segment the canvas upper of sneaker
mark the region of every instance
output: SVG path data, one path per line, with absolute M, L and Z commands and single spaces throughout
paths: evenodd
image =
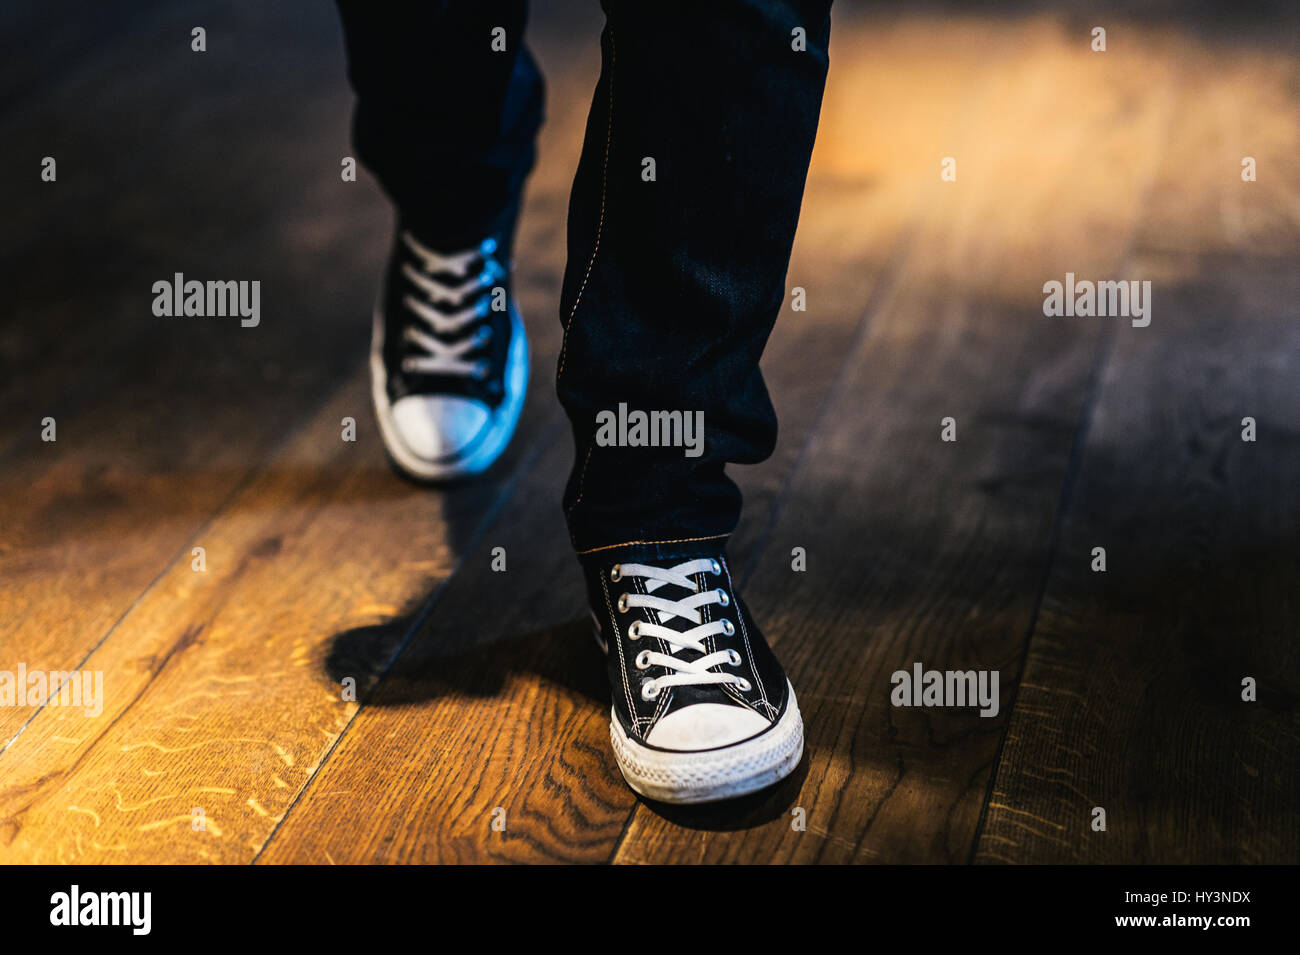
M 410 395 L 452 396 L 480 403 L 490 412 L 505 400 L 507 363 L 512 329 L 509 307 L 511 295 L 509 269 L 495 257 L 496 239 L 487 239 L 477 248 L 444 253 L 431 250 L 407 231 L 399 231 L 384 279 L 379 307 L 384 321 L 382 351 L 388 400 L 393 404 Z
M 729 745 L 766 731 L 780 719 L 790 701 L 786 676 L 736 591 L 724 553 L 711 558 L 684 557 L 641 561 L 629 559 L 584 567 L 592 613 L 606 654 L 614 715 L 630 739 L 661 749 L 688 751 Z M 625 572 L 627 568 L 647 565 L 664 569 L 685 568 L 690 587 Z M 682 646 L 659 627 L 682 635 L 682 641 L 699 647 Z

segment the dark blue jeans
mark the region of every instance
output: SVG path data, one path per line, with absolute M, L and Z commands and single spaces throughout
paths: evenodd
M 631 553 L 677 555 L 717 552 L 737 524 L 742 500 L 724 465 L 762 462 L 774 449 L 778 423 L 757 363 L 785 297 L 785 280 L 828 67 L 829 0 L 604 0 L 603 63 L 569 206 L 567 262 L 561 304 L 564 337 L 557 370 L 557 394 L 572 423 L 577 458 L 563 500 L 573 545 L 581 558 L 605 560 Z M 357 105 L 354 130 L 358 157 L 377 175 L 408 225 L 430 242 L 454 249 L 471 245 L 487 234 L 511 235 L 543 110 L 542 79 L 521 41 L 526 4 L 471 0 L 410 5 L 340 0 Z M 676 412 L 703 420 L 703 449 L 635 445 L 637 435 L 597 425 L 619 415 L 620 404 L 629 412 Z M 506 52 L 492 50 L 492 30 L 504 27 Z

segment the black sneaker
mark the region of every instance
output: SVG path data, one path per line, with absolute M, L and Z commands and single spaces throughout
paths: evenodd
M 498 240 L 489 238 L 467 251 L 438 252 L 428 248 L 407 230 L 400 230 L 375 309 L 371 353 L 372 393 L 381 432 L 390 457 L 398 470 L 419 481 L 434 481 L 481 473 L 497 459 L 511 438 L 521 412 L 528 379 L 528 348 L 523 324 L 510 293 L 508 268 L 496 258 Z
M 798 765 L 803 749 L 803 725 L 790 682 L 741 601 L 736 598 L 725 556 L 596 564 L 584 567 L 599 642 L 605 651 L 612 692 L 611 738 L 616 759 L 627 783 L 642 796 L 670 803 L 700 803 L 739 796 L 764 788 L 787 776 Z

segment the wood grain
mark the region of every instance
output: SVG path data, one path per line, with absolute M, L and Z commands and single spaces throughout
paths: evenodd
M 517 440 L 486 479 L 439 492 L 409 486 L 388 471 L 373 427 L 363 363 L 373 285 L 389 243 L 389 218 L 372 184 L 339 182 L 350 105 L 335 14 L 181 3 L 151 7 L 94 43 L 66 28 L 51 34 L 73 65 L 0 68 L 0 108 L 17 149 L 0 157 L 1 257 L 17 312 L 0 337 L 0 666 L 102 671 L 105 709 L 0 707 L 0 862 L 45 862 L 1262 862 L 1294 860 L 1300 838 L 1296 777 L 1297 390 L 1298 62 L 1268 25 L 1108 17 L 1112 50 L 1091 54 L 1081 4 L 986 13 L 942 3 L 917 11 L 884 4 L 837 4 L 830 81 L 788 284 L 806 289 L 809 311 L 783 313 L 763 361 L 783 431 L 771 461 L 736 471 L 747 505 L 731 550 L 749 603 L 795 681 L 809 741 L 801 769 L 777 789 L 718 807 L 682 811 L 638 801 L 620 778 L 608 744 L 608 693 L 557 501 L 573 450 L 552 390 L 567 192 L 598 65 L 596 6 L 570 2 L 534 9 L 530 38 L 548 77 L 548 118 L 517 244 L 518 288 L 533 345 L 534 380 Z M 264 325 L 252 331 L 154 319 L 148 284 L 176 272 L 264 280 Z M 1155 279 L 1157 313 L 1148 329 L 1043 317 L 1041 284 L 1066 274 Z M 890 673 L 919 661 L 928 668 L 999 671 L 1001 712 L 890 707 Z M 56 188 L 40 189 L 31 170 L 48 150 L 61 156 Z M 209 27 L 210 54 L 197 60 L 186 41 L 197 16 Z M 1086 569 L 1094 544 L 1108 544 L 1108 573 Z M 1259 703 L 1240 703 L 1241 676 L 1259 679 Z M 1260 182 L 1239 181 L 1241 156 L 1259 159 Z M 39 418 L 57 417 L 59 442 L 39 442 Z M 1107 807 L 1109 831 L 1087 831 L 1091 806 Z M 1258 420 L 1259 441 L 1239 441 L 1242 416 Z M 357 443 L 339 439 L 343 416 L 357 419 Z M 791 548 L 806 548 L 809 572 L 791 570 Z M 957 159 L 957 182 L 939 181 L 944 156 Z M 957 442 L 939 440 L 943 417 L 957 419 Z M 205 547 L 207 571 L 192 569 L 191 547 Z
M 1064 476 L 1104 332 L 1098 323 L 1053 323 L 1042 315 L 1042 283 L 1069 270 L 1106 273 L 1120 260 L 1164 139 L 1170 66 L 1160 60 L 1138 80 L 1120 57 L 1104 63 L 1073 52 L 1050 18 L 1032 18 L 1005 39 L 1015 56 L 997 56 L 998 68 L 969 116 L 973 135 L 955 148 L 957 175 L 928 219 L 810 447 L 748 585 L 746 598 L 790 674 L 803 712 L 807 744 L 803 770 L 774 790 L 742 803 L 692 810 L 641 803 L 620 842 L 615 862 L 967 862 L 1047 560 Z M 986 718 L 972 708 L 895 708 L 890 702 L 892 672 L 925 669 L 998 671 L 1003 709 Z M 808 572 L 791 570 L 794 547 L 806 548 Z M 941 441 L 941 420 L 955 419 L 957 440 Z M 1157 91 L 1137 100 L 1139 82 Z M 1114 120 L 1126 107 L 1134 110 L 1126 123 Z
M 1300 70 L 1294 59 L 1234 53 L 1206 47 L 1180 95 L 1173 142 L 1125 272 L 1153 280 L 1153 317 L 1146 329 L 1118 326 L 1029 654 L 979 845 L 979 862 L 1166 863 L 1288 863 L 1300 856 L 1300 709 L 1300 668 L 1294 651 L 1300 574 L 1300 385 L 1300 211 L 1297 110 L 1280 106 L 1293 98 Z M 1240 160 L 1250 154 L 1266 172 L 1256 183 L 1242 183 Z M 1242 702 L 1242 679 L 1258 681 L 1258 702 Z M 1257 420 L 1257 441 L 1242 441 L 1243 417 Z M 1094 573 L 1092 549 L 1106 548 L 1107 571 Z M 1105 832 L 1092 829 L 1095 806 L 1105 810 Z
M 305 421 L 353 366 L 366 338 L 365 314 L 386 226 L 366 186 L 344 189 L 332 158 L 346 141 L 346 113 L 328 119 L 299 100 L 297 83 L 314 84 L 320 99 L 345 97 L 343 78 L 312 61 L 308 48 L 286 57 L 277 51 L 294 24 L 255 17 L 237 58 L 213 56 L 201 95 L 193 95 L 194 56 L 184 42 L 160 43 L 174 22 L 157 23 L 69 74 L 45 99 L 26 105 L 13 120 L 15 134 L 36 145 L 58 133 L 59 181 L 41 184 L 29 155 L 21 175 L 7 176 L 5 267 L 20 309 L 3 331 L 5 373 L 0 379 L 0 646 L 5 666 L 65 671 L 79 665 L 169 563 L 187 556 L 194 535 L 288 433 Z M 177 271 L 194 276 L 264 280 L 262 323 L 244 330 L 235 319 L 155 318 L 151 283 Z M 297 82 L 250 103 L 244 70 L 273 73 L 302 66 Z M 0 708 L 0 739 L 7 742 L 31 716 L 30 708 Z M 136 121 L 143 101 L 176 132 L 164 142 L 156 128 Z M 178 127 L 207 115 L 212 123 L 203 136 L 185 137 Z M 213 149 L 211 136 L 248 145 L 231 156 Z M 41 420 L 55 418 L 58 441 L 41 441 Z M 122 70 L 132 81 L 106 86 L 102 70 Z M 155 72 L 125 68 L 143 57 L 155 64 Z M 325 48 L 338 53 L 338 37 L 325 35 Z
M 0 755 L 0 857 L 8 861 L 248 861 L 253 857 L 411 630 L 431 597 L 491 516 L 532 444 L 559 412 L 542 398 L 553 388 L 546 374 L 535 375 L 517 441 L 488 478 L 441 494 L 411 486 L 390 472 L 374 429 L 364 362 L 370 298 L 389 236 L 374 233 L 360 255 L 345 222 L 321 204 L 311 214 L 336 229 L 311 226 L 316 237 L 333 239 L 314 259 L 300 246 L 275 278 L 309 302 L 311 275 L 321 268 L 332 274 L 323 291 L 348 282 L 365 295 L 352 316 L 338 316 L 357 328 L 350 348 L 322 332 L 314 344 L 349 369 L 341 375 L 326 362 L 303 373 L 335 392 L 299 432 L 261 465 L 246 444 L 231 442 L 223 453 L 252 472 L 242 487 L 211 502 L 211 513 L 183 514 L 194 523 L 182 551 L 157 555 L 143 545 L 126 551 L 132 563 L 159 558 L 117 621 L 81 665 L 105 675 L 105 708 L 99 715 L 57 706 L 19 713 L 31 721 Z M 534 359 L 541 368 L 554 363 L 560 326 L 547 318 L 560 289 L 562 214 L 584 109 L 577 100 L 569 110 L 554 110 L 528 205 L 522 241 L 535 251 L 516 278 L 523 311 L 542 320 L 532 322 Z M 194 463 L 167 457 L 175 446 L 142 443 L 148 454 L 171 465 L 146 496 L 100 498 L 91 512 L 112 522 L 102 550 L 85 558 L 94 567 L 150 513 L 161 522 L 174 495 L 185 493 Z M 6 580 L 70 589 L 81 582 L 75 573 L 61 575 L 23 546 Z M 136 425 L 159 403 L 142 397 L 161 384 L 156 376 L 141 378 Z M 32 602 L 64 625 L 72 621 L 66 606 L 40 596 Z M 72 442 L 67 467 L 84 467 L 93 456 L 84 442 Z M 345 118 L 350 101 L 335 88 L 320 91 Z M 124 388 L 102 413 L 120 416 L 132 393 Z M 207 572 L 193 570 L 189 545 L 206 548 Z M 49 533 L 49 516 L 15 507 L 35 527 Z M 357 421 L 357 442 L 340 440 L 345 415 Z M 350 676 L 359 683 L 354 701 L 344 701 L 340 681 Z M 227 412 L 245 423 L 256 414 L 238 404 Z M 347 630 L 365 637 L 336 646 L 333 636 Z M 265 426 L 282 437 L 286 422 L 274 415 Z M 192 828 L 193 809 L 205 809 L 206 828 Z M 15 587 L 4 596 L 11 608 L 23 594 Z
M 586 621 L 585 599 L 556 504 L 570 462 L 570 442 L 551 448 L 522 483 L 479 549 L 444 593 L 437 608 L 258 861 L 486 862 L 604 861 L 612 855 L 635 801 L 612 761 L 608 740 L 608 692 Z M 838 30 L 837 62 L 870 63 L 828 99 L 819 154 L 815 157 L 788 285 L 807 287 L 810 310 L 783 315 L 764 359 L 769 384 L 782 415 L 783 446 L 763 467 L 738 471 L 747 504 L 744 524 L 732 543 L 737 554 L 752 550 L 767 536 L 810 431 L 820 423 L 839 374 L 871 319 L 871 305 L 902 257 L 932 178 L 916 175 L 916 162 L 937 155 L 945 128 L 969 122 L 961 113 L 966 101 L 934 103 L 938 127 L 918 123 L 905 142 L 897 125 L 882 125 L 869 134 L 851 116 L 850 96 L 908 62 L 924 40 L 920 31 L 904 29 L 883 41 L 898 59 L 874 63 L 864 55 L 868 33 Z M 428 752 L 438 756 L 420 773 L 390 773 L 386 768 Z M 487 572 L 493 546 L 506 548 L 508 572 Z M 966 64 L 978 74 L 988 68 L 974 57 Z

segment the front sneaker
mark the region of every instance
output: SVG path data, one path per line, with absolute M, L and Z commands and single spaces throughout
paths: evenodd
M 781 667 L 735 592 L 725 557 L 725 556 L 588 565 L 585 569 L 598 641 L 605 651 L 612 692 L 611 741 L 620 770 L 631 788 L 648 798 L 671 803 L 700 803 L 739 796 L 764 788 L 787 776 L 798 765 L 803 749 L 803 729 L 793 690 Z
M 508 290 L 508 268 L 496 257 L 498 242 L 490 237 L 471 249 L 445 253 L 429 249 L 408 230 L 400 230 L 375 309 L 371 353 L 372 395 L 382 435 L 391 460 L 404 474 L 419 481 L 434 481 L 481 473 L 497 459 L 511 438 L 521 413 L 528 379 L 528 349 L 523 323 Z

